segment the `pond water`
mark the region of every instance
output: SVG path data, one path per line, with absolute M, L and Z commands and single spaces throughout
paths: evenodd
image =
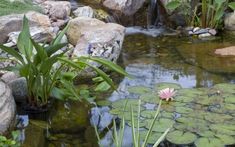
M 170 36 L 172 37 L 155 37 L 157 38 L 139 34 L 126 36 L 123 46 L 123 50 L 120 59 L 119 63 L 133 78 L 125 78 L 118 80 L 120 81 L 117 92 L 113 92 L 109 95 L 98 98 L 100 100 L 108 100 L 112 102 L 116 101 L 120 99 L 129 97 L 134 98 L 135 94 L 131 95 L 127 90 L 131 87 L 136 86 L 143 86 L 149 88 L 153 88 L 157 83 L 166 82 L 179 84 L 184 88 L 192 88 L 211 87 L 216 84 L 221 83 L 235 83 L 235 57 L 221 57 L 214 54 L 215 49 L 235 45 L 235 36 L 231 35 L 223 34 L 219 37 L 217 37 L 210 41 L 208 40 L 205 41 L 194 38 Z M 46 146 L 52 147 L 56 146 L 97 146 L 95 133 L 91 124 L 96 124 L 101 131 L 102 129 L 104 138 L 102 140 L 103 144 L 107 146 L 111 145 L 110 131 L 104 129 L 112 122 L 113 115 L 109 114 L 110 107 L 106 106 L 97 108 L 98 107 L 93 107 L 90 112 L 91 106 L 87 104 L 69 103 L 64 104 L 58 103 L 53 111 L 53 116 L 47 121 L 48 125 L 45 126 L 45 122 L 35 123 L 31 123 L 26 130 L 26 139 L 25 146 L 34 147 L 37 140 Z M 125 133 L 128 137 L 126 139 L 126 146 L 130 145 L 131 135 L 130 136 L 131 131 L 127 129 Z M 31 131 L 38 132 L 38 136 L 33 137 L 29 135 Z

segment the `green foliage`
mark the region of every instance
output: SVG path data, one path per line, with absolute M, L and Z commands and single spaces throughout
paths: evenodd
M 130 123 L 131 121 L 130 125 L 132 129 L 132 134 L 133 146 L 136 147 L 144 147 L 148 146 L 148 142 L 154 144 L 153 147 L 157 147 L 165 138 L 167 134 L 170 130 L 171 126 L 170 126 L 163 131 L 163 133 L 158 133 L 156 138 L 153 138 L 154 135 L 156 137 L 156 134 L 153 133 L 153 129 L 157 122 L 157 119 L 160 113 L 161 106 L 162 100 L 160 100 L 159 105 L 157 111 L 154 111 L 154 118 L 150 120 L 150 124 L 148 130 L 146 131 L 139 130 L 145 125 L 141 124 L 140 115 L 141 117 L 141 100 L 139 100 L 137 105 L 132 105 L 130 101 L 128 100 L 123 100 L 122 107 L 121 118 L 121 122 L 119 128 L 119 130 L 117 130 L 117 125 L 115 120 L 113 120 L 113 139 L 115 146 L 116 147 L 122 147 L 123 145 L 123 139 L 125 127 L 125 125 L 126 117 L 125 119 L 126 109 L 131 110 L 131 112 L 129 111 L 126 113 L 130 114 L 127 116 L 131 118 Z M 100 137 L 97 129 L 95 125 L 95 129 L 98 140 L 100 143 Z M 138 109 L 137 111 L 137 115 L 136 116 L 133 109 L 134 107 Z M 102 146 L 102 143 L 98 145 Z
M 182 8 L 180 12 L 180 9 L 179 12 L 183 14 L 185 17 L 189 26 L 190 25 L 201 27 L 204 28 L 208 27 L 217 29 L 222 27 L 222 18 L 224 15 L 226 9 L 230 8 L 233 10 L 235 10 L 235 2 L 230 2 L 227 0 L 203 0 L 194 7 L 193 8 L 190 4 L 190 1 L 184 2 L 183 2 L 180 0 L 172 0 L 174 1 L 170 1 L 166 6 L 166 8 L 174 12 L 175 11 L 179 8 Z
M 84 96 L 84 90 L 82 94 L 78 90 L 73 84 L 73 80 L 78 72 L 83 70 L 87 67 L 91 68 L 103 79 L 96 89 L 98 91 L 102 91 L 106 90 L 110 88 L 110 85 L 114 90 L 115 87 L 112 81 L 107 74 L 98 68 L 94 67 L 89 64 L 90 61 L 94 61 L 99 63 L 109 68 L 114 71 L 124 75 L 128 74 L 121 68 L 115 64 L 109 61 L 95 57 L 87 57 L 73 58 L 69 59 L 65 55 L 67 51 L 61 51 L 59 54 L 58 52 L 61 48 L 66 46 L 66 44 L 60 43 L 61 40 L 67 30 L 68 24 L 57 36 L 48 46 L 41 45 L 33 40 L 30 35 L 28 20 L 25 16 L 24 18 L 23 23 L 23 28 L 18 38 L 17 45 L 19 52 L 12 48 L 1 45 L 0 46 L 1 49 L 9 54 L 14 57 L 18 64 L 16 68 L 13 67 L 8 69 L 13 69 L 18 71 L 21 76 L 26 78 L 28 90 L 28 101 L 31 106 L 37 107 L 41 107 L 47 105 L 48 100 L 51 95 L 59 99 L 63 100 L 67 99 L 78 100 L 80 99 L 79 93 Z
M 24 13 L 28 11 L 41 11 L 41 8 L 33 4 L 31 0 L 23 0 L 25 1 L 20 0 L 16 0 L 12 2 L 9 1 L 11 0 L 1 0 L 0 3 L 0 16 L 16 13 L 18 14 L 19 13 Z
M 0 146 L 3 147 L 20 147 L 21 146 L 19 141 L 17 139 L 19 135 L 19 131 L 14 131 L 10 134 L 13 136 L 9 139 L 4 136 L 1 136 L 0 134 Z

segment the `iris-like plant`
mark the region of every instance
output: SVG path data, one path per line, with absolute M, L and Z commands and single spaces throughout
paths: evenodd
M 132 137 L 134 147 L 147 147 L 148 145 L 148 141 L 151 134 L 156 121 L 159 115 L 161 107 L 162 100 L 160 100 L 158 107 L 158 108 L 152 121 L 150 125 L 150 127 L 144 139 L 141 139 L 140 136 L 140 114 L 141 100 L 139 100 L 138 106 L 137 119 L 137 123 L 135 123 L 134 114 L 132 106 L 131 107 L 131 115 L 130 113 L 131 119 Z M 114 127 L 113 135 L 113 139 L 115 146 L 116 147 L 122 147 L 123 145 L 123 141 L 125 126 L 125 120 L 124 116 L 125 110 L 127 103 L 126 104 L 123 109 L 123 113 L 120 126 L 119 131 L 117 131 L 117 126 L 115 120 L 113 120 L 113 129 Z M 168 128 L 160 137 L 161 138 L 156 138 L 156 142 L 154 143 L 153 147 L 157 147 L 165 138 L 167 134 L 170 130 L 172 128 Z M 99 146 L 103 147 L 102 146 L 102 144 L 100 144 L 100 142 L 101 140 L 96 126 L 95 125 L 95 130 L 97 138 L 98 138 Z M 134 125 L 137 124 L 137 126 Z
M 187 17 L 188 21 L 188 25 L 201 27 L 204 28 L 208 27 L 217 29 L 222 27 L 222 17 L 224 16 L 225 12 L 225 10 L 229 8 L 233 10 L 235 10 L 235 2 L 229 2 L 229 0 L 203 0 L 195 6 L 190 6 L 189 2 L 183 2 L 180 0 L 173 0 L 166 5 L 166 8 L 169 9 L 174 12 L 177 8 L 182 7 L 182 10 L 186 13 L 183 13 L 186 19 Z M 186 7 L 186 11 L 185 9 Z
M 57 98 L 64 99 L 70 98 L 71 99 L 76 100 L 80 99 L 76 89 L 73 84 L 73 78 L 76 76 L 72 73 L 75 71 L 79 71 L 83 70 L 87 67 L 92 68 L 97 74 L 101 76 L 103 80 L 107 82 L 113 88 L 115 88 L 113 83 L 111 79 L 103 71 L 98 68 L 92 66 L 88 63 L 91 61 L 97 62 L 107 67 L 112 70 L 124 75 L 128 75 L 122 68 L 111 62 L 106 60 L 94 57 L 84 57 L 69 59 L 65 56 L 66 50 L 60 53 L 56 52 L 67 45 L 64 43 L 60 43 L 62 38 L 67 30 L 68 26 L 66 26 L 64 30 L 60 32 L 57 36 L 48 46 L 37 43 L 31 38 L 29 28 L 28 19 L 24 16 L 23 24 L 23 28 L 18 38 L 17 47 L 19 51 L 17 51 L 13 48 L 7 47 L 3 45 L 0 45 L 0 49 L 4 51 L 13 56 L 13 60 L 17 62 L 16 67 L 7 67 L 8 70 L 12 70 L 18 72 L 20 76 L 25 77 L 27 83 L 28 95 L 28 101 L 30 108 L 38 108 L 47 106 L 49 99 L 52 95 Z M 55 66 L 56 63 L 57 69 Z

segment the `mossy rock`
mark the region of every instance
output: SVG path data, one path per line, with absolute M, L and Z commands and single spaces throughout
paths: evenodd
M 167 134 L 166 139 L 170 142 L 174 144 L 181 145 L 185 145 L 192 144 L 197 138 L 198 137 L 194 134 L 189 132 L 186 132 L 175 130 Z

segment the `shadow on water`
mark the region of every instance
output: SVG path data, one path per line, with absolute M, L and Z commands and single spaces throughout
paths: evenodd
M 131 86 L 139 86 L 152 87 L 157 83 L 162 82 L 179 83 L 183 88 L 204 87 L 210 87 L 218 83 L 234 83 L 235 65 L 235 57 L 221 57 L 217 56 L 213 53 L 215 49 L 228 46 L 235 45 L 234 40 L 235 36 L 224 37 L 222 36 L 210 41 L 204 41 L 192 38 L 166 37 L 159 37 L 155 38 L 139 34 L 126 36 L 119 62 L 133 78 L 122 78 L 117 90 L 109 95 L 97 97 L 100 99 L 108 99 L 111 101 L 115 101 L 121 98 L 126 98 L 128 94 L 127 89 Z M 97 146 L 95 133 L 91 124 L 98 126 L 98 130 L 104 130 L 105 134 L 102 140 L 103 144 L 108 146 L 113 143 L 111 137 L 112 132 L 104 129 L 112 123 L 113 116 L 109 114 L 110 107 L 91 107 L 90 105 L 78 103 L 68 103 L 64 104 L 60 103 L 55 105 L 52 116 L 46 123 L 50 124 L 51 128 L 38 129 L 38 127 L 29 127 L 28 131 L 38 132 L 39 137 L 29 137 L 30 142 L 36 142 L 33 138 L 40 138 L 47 141 L 47 146 L 53 147 L 54 146 Z M 127 146 L 131 144 L 131 131 L 127 129 L 124 138 Z

